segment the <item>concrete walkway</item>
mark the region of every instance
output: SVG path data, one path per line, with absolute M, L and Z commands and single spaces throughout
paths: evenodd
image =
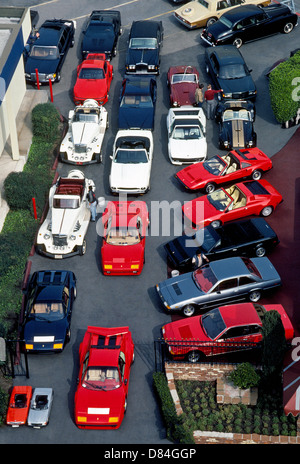
M 33 108 L 38 104 L 48 102 L 49 99 L 47 90 L 27 89 L 16 120 L 18 136 L 20 157 L 19 160 L 13 160 L 11 154 L 9 142 L 8 141 L 3 152 L 0 157 L 0 233 L 1 231 L 7 214 L 9 210 L 9 208 L 5 199 L 3 184 L 5 179 L 10 172 L 17 172 L 22 171 L 27 159 L 32 140 L 32 132 L 31 113 Z

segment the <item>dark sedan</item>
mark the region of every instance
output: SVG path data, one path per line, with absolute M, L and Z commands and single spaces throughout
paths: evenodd
M 56 82 L 60 81 L 61 76 L 60 72 L 69 48 L 74 46 L 74 38 L 76 26 L 76 22 L 71 20 L 55 19 L 45 21 L 40 28 L 38 32 L 39 36 L 32 37 L 30 41 L 25 48 L 24 58 L 25 64 L 25 76 L 26 80 L 35 83 L 37 82 L 36 71 L 37 69 L 39 83 Z
M 208 47 L 205 51 L 205 56 L 206 70 L 211 76 L 214 86 L 218 89 L 222 89 L 222 93 L 217 94 L 224 100 L 255 100 L 257 92 L 256 87 L 251 76 L 251 71 L 247 66 L 241 53 L 234 45 L 224 45 L 219 47 Z
M 182 272 L 193 270 L 192 259 L 195 254 L 202 252 L 211 261 L 234 256 L 261 257 L 272 250 L 279 242 L 278 236 L 265 220 L 264 218 L 252 218 L 247 220 L 232 222 L 219 227 L 215 228 L 210 225 L 202 229 L 197 230 L 195 234 L 191 235 L 182 235 L 168 242 L 164 246 L 169 264 L 174 268 Z
M 121 15 L 119 11 L 109 10 L 93 10 L 89 18 L 86 27 L 83 31 L 84 36 L 81 45 L 82 60 L 90 53 L 105 53 L 107 59 L 110 59 L 116 55 L 118 39 L 121 33 Z
M 213 307 L 247 299 L 253 302 L 257 302 L 265 291 L 273 290 L 281 286 L 281 278 L 272 264 L 267 257 L 257 258 L 230 257 L 232 258 L 217 260 L 204 265 L 194 271 L 170 278 L 156 285 L 156 289 L 165 310 L 169 312 L 177 311 L 181 311 L 184 316 L 192 316 L 198 308 L 204 312 Z
M 243 43 L 263 38 L 279 32 L 286 34 L 290 33 L 298 23 L 298 16 L 286 5 L 279 3 L 273 3 L 265 7 L 250 4 L 237 7 L 225 13 L 213 24 L 202 31 L 201 37 L 208 45 L 217 45 L 232 44 L 239 48 Z
M 153 76 L 126 76 L 123 80 L 120 93 L 119 120 L 119 129 L 154 129 L 154 121 L 157 87 L 156 78 Z
M 218 104 L 215 114 L 215 119 L 219 126 L 219 148 L 228 150 L 235 149 L 256 147 L 257 136 L 254 130 L 255 110 L 254 105 L 249 101 L 226 101 Z
M 143 21 L 134 21 L 132 24 L 129 36 L 129 43 L 126 58 L 125 69 L 127 74 L 154 74 L 158 75 L 160 70 L 160 49 L 162 45 L 163 37 L 163 26 L 161 21 L 141 20 Z
M 73 304 L 76 297 L 76 277 L 72 271 L 58 271 L 46 270 L 42 271 L 34 272 L 29 282 L 25 293 L 24 310 L 24 314 L 22 326 L 22 334 L 27 352 L 60 352 L 64 349 L 65 345 L 70 339 L 70 329 Z

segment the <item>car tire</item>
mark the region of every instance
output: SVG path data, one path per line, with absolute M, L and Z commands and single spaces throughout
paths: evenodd
M 182 309 L 182 314 L 186 317 L 190 317 L 194 315 L 195 311 L 195 305 L 191 304 L 186 304 Z
M 209 67 L 210 66 L 206 65 L 206 73 L 209 74 L 210 74 Z
M 240 48 L 242 46 L 243 42 L 241 38 L 237 37 L 233 42 L 233 44 L 236 48 Z
M 273 211 L 273 207 L 271 206 L 267 206 L 263 208 L 261 212 L 261 214 L 263 217 L 267 217 L 271 215 Z
M 221 226 L 222 224 L 220 220 L 215 220 L 211 222 L 211 226 L 215 228 L 217 228 Z
M 125 398 L 124 409 L 124 415 L 126 413 L 127 409 L 127 398 Z
M 260 179 L 262 174 L 260 170 L 254 170 L 251 177 L 252 177 L 253 180 L 258 180 Z
M 205 356 L 202 352 L 197 350 L 189 351 L 186 357 L 187 361 L 191 363 L 195 363 L 204 360 Z
M 82 257 L 86 252 L 86 240 L 84 240 L 82 244 L 83 245 L 81 245 L 78 247 L 79 251 L 79 253 Z
M 261 296 L 261 292 L 259 290 L 255 290 L 249 293 L 249 300 L 253 303 L 257 302 L 257 300 L 258 302 Z
M 210 194 L 210 193 L 214 192 L 215 188 L 216 187 L 214 183 L 211 182 L 207 184 L 205 188 L 205 190 L 206 194 Z
M 71 338 L 71 329 L 69 328 L 66 333 L 65 342 L 65 343 L 69 343 Z
M 57 73 L 56 82 L 60 82 L 61 78 L 61 77 L 60 73 Z
M 290 33 L 294 28 L 294 27 L 293 23 L 289 22 L 288 22 L 284 25 L 283 29 L 283 33 L 286 34 Z
M 266 253 L 266 251 L 264 247 L 262 246 L 258 246 L 260 247 L 257 247 L 255 251 L 256 255 L 256 257 L 264 257 Z
M 217 20 L 217 18 L 216 17 L 212 17 L 210 18 L 209 18 L 206 24 L 206 27 L 208 27 L 215 23 Z

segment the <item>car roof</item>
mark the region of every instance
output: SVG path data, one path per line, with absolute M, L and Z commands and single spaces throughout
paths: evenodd
M 260 318 L 256 310 L 254 305 L 251 303 L 242 303 L 235 305 L 231 305 L 220 307 L 218 307 L 224 322 L 228 328 L 230 327 L 243 325 L 250 324 L 257 324 L 261 325 L 262 323 Z
M 237 21 L 248 17 L 254 15 L 252 14 L 262 13 L 263 11 L 260 6 L 252 4 L 249 4 L 245 5 L 239 6 L 228 11 L 223 14 L 224 17 L 230 18 L 231 21 L 235 23 Z
M 54 20 L 52 21 L 49 20 L 44 22 L 41 26 L 38 31 L 40 35 L 38 39 L 34 44 L 35 45 L 43 46 L 44 45 L 56 45 L 60 37 L 62 29 L 64 28 L 64 22 L 62 22 Z
M 160 25 L 160 23 L 156 21 L 142 20 L 140 21 L 133 21 L 131 28 L 130 36 L 133 37 L 139 38 L 146 37 L 156 37 L 157 30 L 159 29 Z
M 244 60 L 243 57 L 238 49 L 233 45 L 221 45 L 218 47 L 208 47 L 205 52 L 209 55 L 213 53 L 217 56 L 220 63 L 224 60 L 226 64 L 238 63 L 243 62 L 244 64 Z
M 209 265 L 217 279 L 218 280 L 222 280 L 224 279 L 237 277 L 241 275 L 247 275 L 251 274 L 244 261 L 242 257 L 234 257 L 230 258 L 227 258 L 211 262 Z

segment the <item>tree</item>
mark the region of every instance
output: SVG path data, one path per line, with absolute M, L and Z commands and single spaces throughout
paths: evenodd
M 275 381 L 281 376 L 284 356 L 287 348 L 287 344 L 285 336 L 284 328 L 282 323 L 280 314 L 275 310 L 271 310 L 266 313 L 264 317 L 262 331 L 263 338 L 262 353 L 262 369 L 265 380 L 266 380 L 272 384 Z

